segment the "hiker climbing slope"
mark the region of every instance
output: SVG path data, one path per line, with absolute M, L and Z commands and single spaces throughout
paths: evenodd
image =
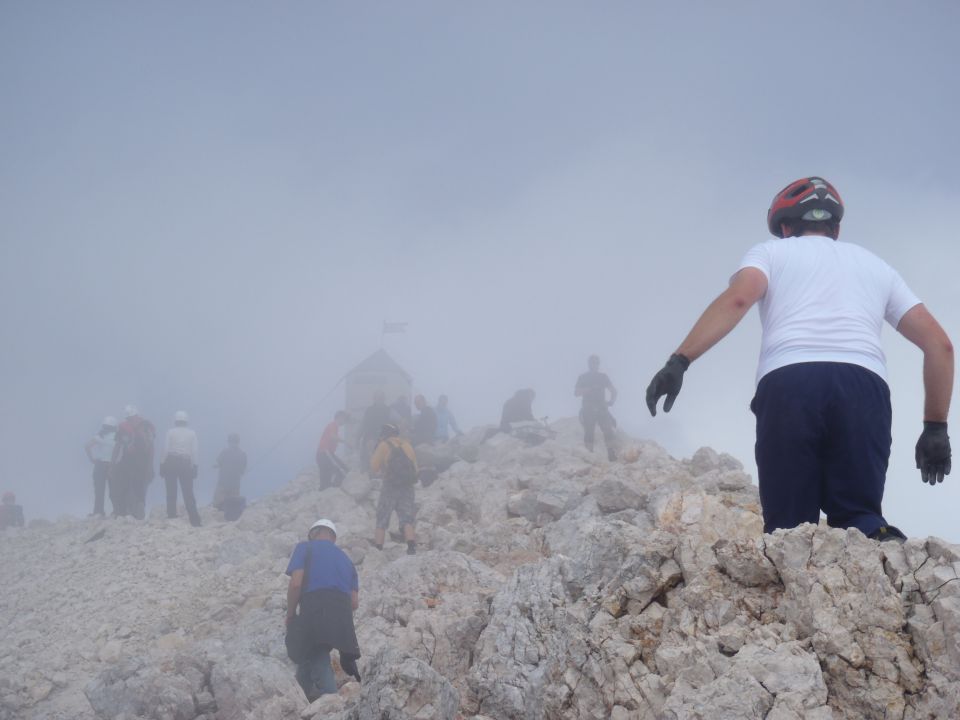
M 318 466 L 320 481 L 320 488 L 324 489 L 333 485 L 339 486 L 349 470 L 345 463 L 337 456 L 336 452 L 341 441 L 339 430 L 349 422 L 350 416 L 344 411 L 337 411 L 333 419 L 325 428 L 320 439 L 316 453 L 316 462 Z
M 407 553 L 413 555 L 416 551 L 414 523 L 416 510 L 414 486 L 417 480 L 418 471 L 415 452 L 409 443 L 399 436 L 399 430 L 396 426 L 388 424 L 383 427 L 380 440 L 371 462 L 371 473 L 383 479 L 381 490 L 376 512 L 375 546 L 382 550 L 386 532 L 393 512 L 396 512 L 407 544 Z
M 298 664 L 296 677 L 311 703 L 321 695 L 337 693 L 337 684 L 330 657 L 331 650 L 338 649 L 340 664 L 345 672 L 360 680 L 356 662 L 360 655 L 352 613 L 359 608 L 358 574 L 352 560 L 336 545 L 337 531 L 333 521 L 323 518 L 313 524 L 308 532 L 308 541 L 296 544 L 285 573 L 289 576 L 286 619 L 288 652 Z
M 775 196 L 767 214 L 768 229 L 777 239 L 759 243 L 748 250 L 728 287 L 707 309 L 647 388 L 647 406 L 654 416 L 659 398 L 666 396 L 664 411 L 670 412 L 689 366 L 733 329 L 753 305 L 759 301 L 762 337 L 756 392 L 750 407 L 756 416 L 756 456 L 765 533 L 807 522 L 817 523 L 822 509 L 832 527 L 856 527 L 869 537 L 882 540 L 904 537 L 883 517 L 881 506 L 891 443 L 891 405 L 880 335 L 884 319 L 922 350 L 925 393 L 923 427 L 914 454 L 923 481 L 934 485 L 950 472 L 951 450 L 946 427 L 954 370 L 953 347 L 945 332 L 896 271 L 866 249 L 837 239 L 845 210 L 838 191 L 821 177 L 809 177 L 791 183 Z

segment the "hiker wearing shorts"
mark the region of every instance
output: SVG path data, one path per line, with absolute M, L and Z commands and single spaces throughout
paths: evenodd
M 414 484 L 417 478 L 417 469 L 416 456 L 412 447 L 408 442 L 399 436 L 399 429 L 394 425 L 388 424 L 383 427 L 378 445 L 371 460 L 371 471 L 373 475 L 381 477 L 383 482 L 376 514 L 375 546 L 382 551 L 385 536 L 392 514 L 396 511 L 407 547 L 407 554 L 412 555 L 416 553 L 414 522 L 416 513 Z

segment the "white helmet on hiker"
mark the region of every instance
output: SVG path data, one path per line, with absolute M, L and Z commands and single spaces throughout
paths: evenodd
M 174 413 L 174 423 L 181 423 L 186 424 L 189 419 L 187 413 L 181 410 Z
M 308 535 L 318 528 L 326 528 L 332 531 L 335 536 L 337 535 L 336 525 L 330 520 L 325 518 L 321 518 L 314 523 L 310 528 Z

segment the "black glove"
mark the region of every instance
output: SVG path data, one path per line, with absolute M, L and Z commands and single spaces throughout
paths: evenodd
M 922 481 L 933 485 L 943 481 L 945 475 L 949 474 L 951 470 L 951 449 L 946 422 L 925 422 L 923 431 L 916 445 L 915 452 L 916 466 L 921 472 Z
M 646 391 L 646 400 L 648 408 L 652 416 L 656 416 L 656 405 L 660 398 L 666 395 L 666 399 L 663 405 L 664 412 L 670 411 L 682 386 L 683 375 L 689 366 L 690 360 L 679 353 L 671 355 L 664 367 L 653 377 Z

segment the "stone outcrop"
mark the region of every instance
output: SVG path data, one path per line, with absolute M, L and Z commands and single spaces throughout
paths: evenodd
M 857 532 L 810 525 L 762 536 L 757 493 L 737 460 L 704 447 L 688 460 L 675 460 L 653 443 L 621 439 L 626 462 L 611 463 L 583 448 L 575 420 L 555 423 L 556 436 L 534 447 L 502 433 L 483 441 L 483 429 L 431 450 L 431 463 L 444 470 L 429 488 L 417 488 L 419 552 L 407 557 L 404 544 L 389 541 L 382 552 L 370 545 L 379 483 L 354 471 L 339 488 L 319 490 L 316 476 L 307 471 L 271 496 L 254 502 L 236 524 L 205 508 L 202 529 L 154 512 L 147 521 L 62 519 L 0 534 L 0 615 L 5 623 L 0 644 L 0 720 L 236 720 L 525 719 L 860 718 L 960 718 L 960 548 L 935 538 L 878 544 Z M 336 519 L 340 544 L 359 566 L 362 601 L 355 617 L 361 646 L 361 685 L 337 670 L 340 693 L 308 703 L 296 682 L 283 643 L 287 559 L 294 545 L 319 515 Z

